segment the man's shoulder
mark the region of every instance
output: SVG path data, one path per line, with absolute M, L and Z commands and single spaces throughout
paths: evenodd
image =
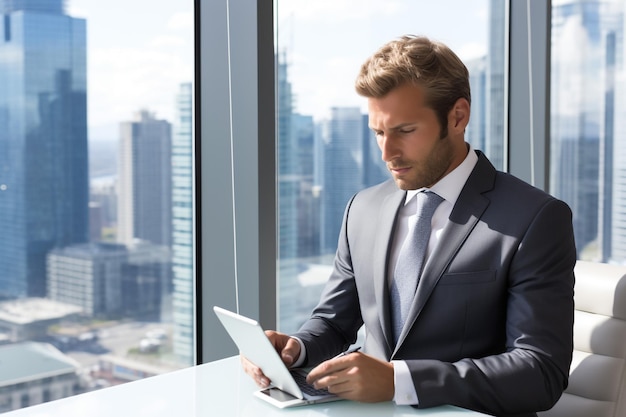
M 381 219 L 385 219 L 385 221 L 393 220 L 393 215 L 401 205 L 405 198 L 406 192 L 398 188 L 393 180 L 390 180 L 361 190 L 355 194 L 348 204 L 345 214 L 345 223 L 348 228 L 348 232 L 352 239 L 365 239 L 374 238 L 369 233 L 375 231 L 380 224 Z
M 558 221 L 571 219 L 571 209 L 567 203 L 543 190 L 532 185 L 510 174 L 498 171 L 496 175 L 495 187 L 491 191 L 484 194 L 490 201 L 490 206 L 491 212 L 495 211 L 500 213 L 510 221 L 513 217 L 517 219 L 520 224 L 525 224 L 524 218 L 528 223 L 541 213 L 551 216 L 559 216 Z
M 484 154 L 477 152 L 479 156 L 479 164 L 477 165 L 479 173 L 477 178 L 482 178 L 477 181 L 481 181 L 487 178 L 494 178 L 487 181 L 492 184 L 489 188 L 488 193 L 505 194 L 509 196 L 514 200 L 518 198 L 528 199 L 535 202 L 545 202 L 551 200 L 557 200 L 554 196 L 539 188 L 512 174 L 498 170 L 491 164 Z
M 377 211 L 384 207 L 390 208 L 399 206 L 405 195 L 405 191 L 399 189 L 393 180 L 389 180 L 379 184 L 363 189 L 357 192 L 348 203 L 348 211 L 353 214 L 360 213 L 372 213 Z
M 494 191 L 499 192 L 504 192 L 512 197 L 516 196 L 520 198 L 529 199 L 538 202 L 544 202 L 552 200 L 557 200 L 557 198 L 545 191 L 511 174 L 505 172 L 497 171 L 496 178 L 496 186 L 494 187 Z
M 355 199 L 381 199 L 387 196 L 392 195 L 398 193 L 404 193 L 404 191 L 400 190 L 392 179 L 383 182 L 369 187 L 361 190 L 355 195 Z

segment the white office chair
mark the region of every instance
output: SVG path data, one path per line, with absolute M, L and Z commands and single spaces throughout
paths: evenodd
M 576 265 L 574 343 L 573 357 L 568 388 L 553 409 L 538 414 L 542 417 L 626 417 L 626 267 L 606 264 L 578 261 Z

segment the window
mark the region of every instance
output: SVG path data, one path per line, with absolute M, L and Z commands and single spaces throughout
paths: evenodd
M 496 166 L 502 170 L 505 160 L 505 40 L 505 2 L 481 0 L 467 1 L 440 1 L 427 4 L 411 1 L 343 1 L 305 2 L 294 0 L 278 0 L 276 4 L 277 153 L 278 237 L 278 292 L 279 328 L 286 332 L 294 332 L 310 314 L 329 275 L 345 207 L 351 196 L 359 190 L 390 178 L 368 125 L 366 102 L 354 92 L 354 81 L 362 62 L 384 43 L 405 34 L 425 35 L 446 43 L 461 57 L 470 71 L 472 94 L 472 115 L 466 138 L 475 148 L 484 151 Z
M 0 376 L 2 395 L 21 389 L 10 380 L 28 381 L 41 387 L 42 395 L 21 397 L 21 407 L 46 401 L 63 388 L 46 376 L 53 372 L 64 372 L 75 394 L 195 364 L 193 161 L 194 54 L 193 1 L 161 1 L 27 0 L 18 2 L 0 0 L 0 147 L 0 226 L 5 231 L 0 238 L 0 363 L 54 363 L 55 370 L 21 366 Z
M 625 182 L 623 157 L 625 126 L 621 115 L 624 111 L 623 95 L 625 70 L 623 49 L 624 27 L 624 1 L 607 2 L 598 0 L 560 0 L 552 2 L 551 106 L 550 110 L 552 130 L 550 140 L 551 161 L 550 186 L 554 194 L 568 203 L 572 209 L 574 217 L 574 228 L 579 258 L 601 262 L 624 263 L 626 259 L 626 237 L 624 225 L 624 198 Z

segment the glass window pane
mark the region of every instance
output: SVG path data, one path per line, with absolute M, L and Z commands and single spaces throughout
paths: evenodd
M 0 0 L 0 230 L 0 364 L 0 413 L 189 366 L 195 363 L 194 322 L 192 146 L 193 72 L 193 1 L 180 1 Z
M 594 261 L 623 263 L 626 259 L 626 240 L 623 204 L 624 185 L 623 162 L 625 125 L 619 114 L 623 111 L 623 96 L 625 74 L 623 48 L 624 26 L 624 1 L 576 0 L 559 0 L 552 2 L 551 108 L 551 160 L 550 185 L 552 193 L 569 204 L 573 212 L 573 223 L 579 258 Z
M 504 143 L 504 76 L 505 2 L 482 0 L 451 0 L 432 2 L 426 7 L 423 2 L 370 0 L 305 2 L 296 0 L 279 0 L 276 7 L 277 55 L 278 157 L 279 315 L 279 326 L 282 331 L 293 332 L 308 317 L 330 272 L 344 210 L 349 198 L 359 190 L 386 180 L 389 176 L 368 125 L 365 100 L 355 93 L 353 84 L 362 62 L 384 43 L 405 34 L 425 35 L 446 43 L 464 60 L 471 74 L 472 98 L 472 115 L 466 138 L 477 149 L 483 150 L 498 168 L 502 168 Z

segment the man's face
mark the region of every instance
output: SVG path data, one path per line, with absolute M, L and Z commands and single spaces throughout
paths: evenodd
M 395 88 L 382 98 L 368 98 L 369 118 L 369 125 L 376 135 L 378 145 L 382 152 L 382 156 L 399 189 L 409 190 L 432 186 L 455 167 L 459 162 L 450 136 L 440 137 L 441 129 L 434 110 L 426 106 L 423 88 L 407 83 Z

